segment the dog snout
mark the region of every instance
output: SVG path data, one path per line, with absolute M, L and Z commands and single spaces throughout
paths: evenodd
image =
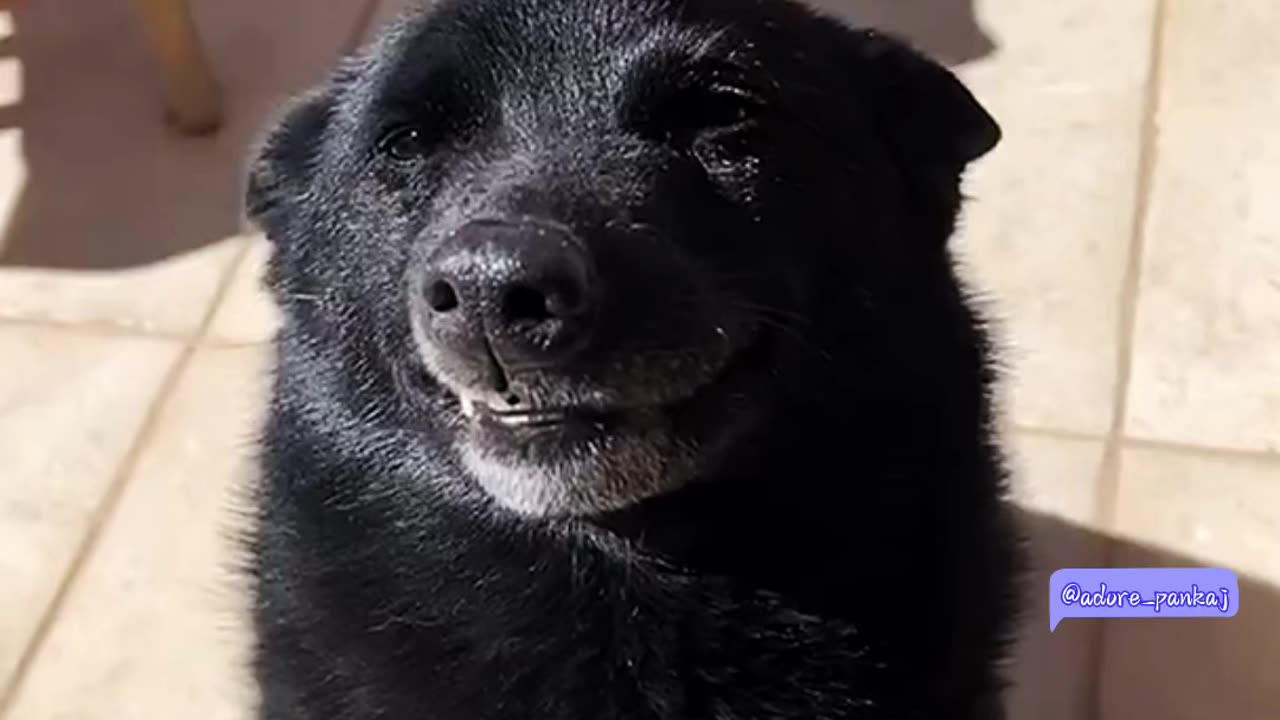
M 598 275 L 583 244 L 566 228 L 535 222 L 472 221 L 452 234 L 428 257 L 422 277 L 424 323 L 428 338 L 446 351 L 478 363 L 494 360 L 509 374 L 529 369 L 554 367 L 566 362 L 585 346 L 595 328 L 601 288 Z

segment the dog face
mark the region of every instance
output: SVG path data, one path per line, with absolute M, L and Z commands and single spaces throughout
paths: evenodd
M 948 72 L 889 38 L 844 27 L 783 0 L 444 0 L 402 21 L 293 107 L 268 137 L 251 172 L 247 208 L 276 246 L 268 279 L 286 315 L 286 333 L 326 371 L 346 377 L 342 401 L 363 421 L 416 427 L 427 443 L 444 437 L 473 480 L 501 505 L 529 515 L 583 515 L 617 509 L 706 476 L 803 383 L 823 381 L 814 360 L 839 339 L 853 337 L 869 308 L 909 296 L 912 275 L 943 257 L 956 210 L 959 173 L 999 139 L 996 124 Z

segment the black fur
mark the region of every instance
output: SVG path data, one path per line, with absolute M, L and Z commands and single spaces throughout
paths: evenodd
M 946 246 L 958 209 L 961 171 L 999 140 L 995 124 L 950 73 L 890 38 L 844 27 L 784 0 L 447 0 L 410 16 L 294 105 L 265 143 L 251 173 L 247 208 L 275 245 L 268 281 L 284 313 L 272 406 L 264 434 L 252 551 L 262 718 L 487 720 L 984 719 L 1000 717 L 1001 663 L 1014 616 L 1019 555 L 1004 498 L 1004 468 L 994 438 L 988 341 L 954 274 Z M 478 489 L 457 454 L 461 428 L 456 398 L 427 371 L 411 332 L 405 276 L 446 225 L 480 212 L 530 212 L 566 224 L 589 241 L 614 289 L 609 358 L 676 342 L 692 359 L 707 358 L 700 323 L 725 320 L 744 347 L 728 390 L 709 380 L 711 398 L 660 429 L 692 449 L 695 470 L 677 489 L 609 513 L 539 517 L 513 513 Z M 750 90 L 750 108 L 720 108 L 697 92 L 721 73 Z M 387 157 L 386 140 L 404 126 L 420 129 L 409 159 Z M 676 380 L 651 369 L 624 378 L 642 390 Z M 683 77 L 695 94 L 663 103 Z M 725 112 L 748 123 L 721 134 Z

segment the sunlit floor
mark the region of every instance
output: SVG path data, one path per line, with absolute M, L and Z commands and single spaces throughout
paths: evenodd
M 843 13 L 856 6 L 955 66 L 1004 125 L 1005 141 L 969 177 L 971 202 L 956 249 L 1001 324 L 1012 374 L 1006 393 L 1020 502 L 1027 510 L 1038 572 L 1014 672 L 1013 717 L 1188 720 L 1280 718 L 1280 191 L 1280 6 L 1273 0 L 1061 0 L 820 0 Z M 246 719 L 253 696 L 242 671 L 245 643 L 237 585 L 225 569 L 231 488 L 247 474 L 247 454 L 263 397 L 266 348 L 276 317 L 256 286 L 265 248 L 241 226 L 238 209 L 245 151 L 281 99 L 304 87 L 391 10 L 360 0 L 227 0 L 195 0 L 199 22 L 229 98 L 229 125 L 214 139 L 183 139 L 164 128 L 155 78 L 127 0 L 14 0 L 0 16 L 0 507 L 0 718 L 6 720 Z M 1059 566 L 1213 565 L 1232 568 L 1242 576 L 1241 614 L 1229 620 L 1067 622 L 1048 635 L 1044 577 Z

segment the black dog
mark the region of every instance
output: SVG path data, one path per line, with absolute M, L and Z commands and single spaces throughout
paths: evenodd
M 968 719 L 1000 717 L 1000 665 L 1013 615 L 1018 559 L 993 432 L 987 340 L 954 275 L 946 246 L 960 204 L 959 175 L 998 141 L 999 128 L 951 74 L 892 39 L 850 29 L 785 0 L 447 0 L 405 19 L 292 108 L 267 140 L 251 174 L 247 208 L 275 244 L 268 280 L 285 314 L 252 548 L 260 644 L 256 667 L 266 719 L 601 720 Z

